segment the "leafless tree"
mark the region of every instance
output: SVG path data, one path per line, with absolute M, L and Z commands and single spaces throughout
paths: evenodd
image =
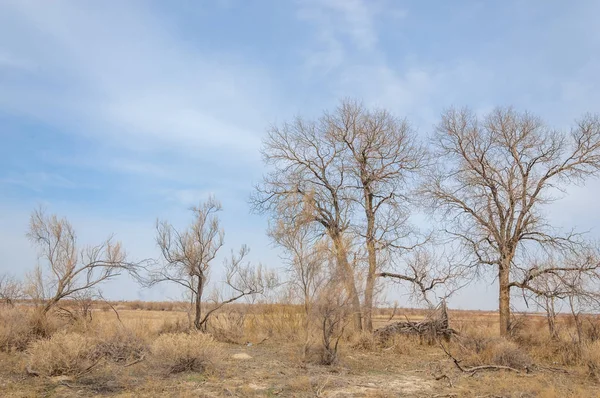
M 127 260 L 126 253 L 119 242 L 114 242 L 112 236 L 97 246 L 89 246 L 82 249 L 78 249 L 76 236 L 73 226 L 64 218 L 59 218 L 55 215 L 48 216 L 41 208 L 31 214 L 28 237 L 38 248 L 41 262 L 29 276 L 29 282 L 27 288 L 29 295 L 42 305 L 41 311 L 44 315 L 52 309 L 64 298 L 73 298 L 78 295 L 98 288 L 101 283 L 114 278 L 124 272 L 135 273 L 144 262 L 131 262 Z
M 527 268 L 523 255 L 534 246 L 559 250 L 576 250 L 581 244 L 581 235 L 572 232 L 563 234 L 550 226 L 542 210 L 544 206 L 556 200 L 568 184 L 584 181 L 586 177 L 597 175 L 600 170 L 600 118 L 588 115 L 578 121 L 568 134 L 549 129 L 541 120 L 528 113 L 520 113 L 510 108 L 506 109 L 498 108 L 481 119 L 470 111 L 452 109 L 443 114 L 435 139 L 435 158 L 440 160 L 429 176 L 422 193 L 430 200 L 429 205 L 448 222 L 447 232 L 458 239 L 472 256 L 472 266 L 486 267 L 496 272 L 499 284 L 500 331 L 503 336 L 509 332 L 511 287 L 530 288 L 531 284 L 515 278 L 517 270 L 527 280 L 531 277 L 558 272 L 563 265 L 536 270 Z
M 210 266 L 224 242 L 224 231 L 221 227 L 219 219 L 216 213 L 222 210 L 221 204 L 211 195 L 207 201 L 191 209 L 194 215 L 194 220 L 186 230 L 180 232 L 167 221 L 157 221 L 156 227 L 157 231 L 156 241 L 161 251 L 164 261 L 163 265 L 150 271 L 149 286 L 164 281 L 169 281 L 184 287 L 191 293 L 195 311 L 194 326 L 199 330 L 202 325 L 202 301 L 204 289 L 208 276 Z
M 467 269 L 460 266 L 460 262 L 456 255 L 451 256 L 443 252 L 436 252 L 436 247 L 428 246 L 420 246 L 405 255 L 393 257 L 386 261 L 392 264 L 389 271 L 379 273 L 377 276 L 390 279 L 395 282 L 407 287 L 412 299 L 420 303 L 425 302 L 429 309 L 435 309 L 441 302 L 445 302 L 448 298 L 467 283 Z
M 364 224 L 358 225 L 356 230 L 365 240 L 367 252 L 368 265 L 364 295 L 364 319 L 365 329 L 372 331 L 372 311 L 377 274 L 381 265 L 377 258 L 378 252 L 389 248 L 400 249 L 409 249 L 415 246 L 416 235 L 414 226 L 409 223 L 411 196 L 410 182 L 427 163 L 426 149 L 417 140 L 416 135 L 406 120 L 398 119 L 383 109 L 367 109 L 360 102 L 344 99 L 335 112 L 326 116 L 332 140 L 343 143 L 345 159 L 344 163 L 348 176 L 348 184 L 357 190 L 355 200 L 364 212 Z M 413 243 L 408 243 L 411 236 Z
M 326 281 L 327 274 L 325 269 L 328 261 L 328 245 L 311 224 L 285 225 L 281 219 L 276 225 L 270 228 L 269 234 L 276 244 L 283 249 L 282 258 L 287 267 L 287 271 L 290 276 L 289 280 L 294 289 L 302 295 L 305 320 L 305 341 L 304 354 L 306 354 L 310 337 L 310 323 L 312 307 L 318 294 Z
M 351 300 L 348 294 L 337 282 L 336 278 L 332 277 L 328 282 L 326 286 L 320 290 L 313 312 L 318 323 L 322 339 L 321 363 L 325 365 L 335 364 L 338 359 L 338 351 L 339 343 L 349 322 L 350 314 L 352 313 Z
M 23 293 L 23 288 L 22 283 L 18 280 L 11 276 L 3 273 L 0 277 L 0 301 L 1 301 L 10 306 L 14 306 L 15 301 L 22 298 Z
M 166 221 L 157 221 L 157 242 L 165 262 L 150 267 L 148 277 L 142 282 L 148 287 L 164 281 L 171 282 L 183 287 L 191 294 L 191 298 L 194 305 L 194 328 L 204 330 L 211 314 L 226 304 L 233 302 L 245 296 L 261 293 L 265 287 L 265 276 L 269 276 L 264 273 L 262 267 L 255 268 L 243 262 L 249 251 L 248 246 L 242 246 L 238 254 L 232 253 L 231 259 L 225 260 L 224 265 L 226 277 L 225 283 L 232 291 L 232 297 L 225 299 L 219 299 L 206 314 L 202 314 L 202 299 L 213 261 L 224 243 L 224 231 L 221 227 L 219 219 L 216 213 L 222 210 L 220 202 L 211 195 L 207 201 L 191 209 L 194 215 L 194 219 L 190 226 L 184 231 L 179 231 Z
M 521 272 L 517 280 L 511 285 L 523 289 L 526 298 L 530 298 L 546 311 L 550 335 L 554 338 L 558 338 L 558 333 L 556 321 L 556 304 L 567 304 L 574 318 L 577 328 L 579 338 L 581 342 L 581 326 L 578 320 L 580 311 L 585 310 L 596 312 L 600 309 L 600 259 L 597 249 L 592 246 L 588 246 L 573 253 L 568 253 L 557 256 L 555 252 L 544 256 L 541 260 L 535 261 L 526 273 Z M 543 272 L 549 268 L 552 272 Z
M 311 224 L 321 227 L 321 232 L 330 237 L 341 279 L 350 297 L 354 313 L 354 327 L 358 330 L 362 330 L 362 321 L 360 300 L 355 278 L 355 270 L 348 257 L 351 238 L 349 229 L 352 215 L 352 203 L 351 193 L 347 183 L 349 177 L 342 154 L 346 146 L 330 135 L 330 124 L 326 116 L 316 121 L 305 120 L 298 118 L 290 123 L 285 123 L 280 127 L 273 127 L 264 141 L 262 152 L 265 163 L 273 168 L 264 177 L 262 183 L 257 186 L 255 194 L 251 199 L 255 211 L 271 213 L 275 220 L 284 220 L 288 224 Z

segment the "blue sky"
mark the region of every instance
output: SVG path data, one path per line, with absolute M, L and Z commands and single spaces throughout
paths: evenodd
M 507 1 L 277 0 L 154 1 L 52 1 L 0 0 L 0 269 L 20 276 L 36 264 L 36 256 L 25 237 L 30 210 L 40 204 L 72 220 L 83 242 L 95 242 L 114 231 L 135 258 L 157 256 L 152 234 L 156 217 L 167 218 L 181 226 L 187 221 L 187 208 L 213 192 L 224 202 L 223 223 L 226 230 L 226 251 L 247 242 L 252 248 L 252 259 L 277 266 L 277 254 L 264 234 L 266 219 L 249 213 L 247 198 L 263 171 L 258 149 L 266 127 L 298 115 L 314 117 L 344 97 L 361 98 L 366 104 L 385 107 L 399 116 L 407 117 L 425 138 L 445 107 L 467 105 L 482 113 L 497 105 L 510 105 L 536 113 L 558 128 L 566 128 L 582 113 L 600 111 L 600 28 L 597 24 L 599 1 Z M 570 196 L 548 209 L 555 224 L 592 229 L 600 222 L 597 201 L 600 184 L 596 181 L 570 190 Z M 495 286 L 486 284 L 466 289 L 453 303 L 465 308 L 496 308 Z M 141 292 L 131 281 L 121 280 L 105 288 L 110 297 L 157 299 L 175 294 L 167 288 Z

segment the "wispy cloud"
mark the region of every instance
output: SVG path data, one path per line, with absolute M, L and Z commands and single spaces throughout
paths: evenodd
M 0 45 L 44 65 L 44 70 L 38 71 L 29 84 L 8 82 L 0 94 L 0 105 L 54 123 L 59 123 L 75 133 L 113 141 L 132 147 L 161 148 L 168 146 L 210 152 L 210 148 L 226 146 L 230 148 L 256 148 L 259 141 L 257 110 L 269 104 L 269 78 L 257 68 L 218 51 L 201 56 L 174 35 L 174 28 L 132 2 L 115 4 L 111 2 L 91 3 L 54 2 L 46 3 L 20 1 L 4 4 L 0 21 L 11 19 L 22 21 L 20 25 L 10 24 L 0 28 Z M 16 58 L 4 56 L 4 63 L 27 65 Z M 11 43 L 8 38 L 16 36 L 20 39 Z

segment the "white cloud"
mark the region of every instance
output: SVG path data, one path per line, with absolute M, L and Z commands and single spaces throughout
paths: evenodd
M 256 150 L 264 126 L 259 116 L 270 112 L 273 97 L 268 76 L 246 60 L 236 59 L 219 52 L 199 52 L 176 37 L 174 27 L 132 2 L 77 3 L 56 1 L 46 3 L 19 1 L 0 5 L 1 21 L 11 19 L 12 23 L 0 28 L 0 50 L 5 46 L 7 55 L 14 50 L 44 67 L 33 74 L 30 84 L 21 80 L 13 84 L 7 82 L 0 93 L 0 106 L 13 112 L 28 114 L 39 119 L 68 128 L 74 132 L 108 140 L 130 147 L 161 148 L 168 146 L 208 151 L 212 148 L 226 146 L 244 154 Z M 0 61 L 16 63 L 18 58 L 4 56 Z

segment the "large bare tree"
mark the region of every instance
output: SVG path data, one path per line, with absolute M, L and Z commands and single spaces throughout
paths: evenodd
M 349 175 L 348 184 L 357 190 L 355 200 L 364 212 L 364 221 L 354 229 L 365 239 L 368 263 L 364 296 L 364 325 L 366 330 L 372 331 L 372 311 L 377 274 L 382 266 L 378 260 L 378 252 L 386 249 L 399 250 L 415 246 L 415 228 L 409 223 L 411 196 L 411 181 L 426 164 L 426 150 L 418 141 L 415 133 L 406 120 L 398 119 L 384 109 L 367 109 L 360 102 L 347 99 L 343 101 L 334 113 L 326 115 L 332 140 L 344 143 L 345 166 Z M 411 236 L 412 243 L 408 243 Z
M 353 264 L 348 260 L 351 239 L 350 230 L 353 203 L 348 185 L 348 175 L 342 154 L 345 149 L 344 143 L 337 140 L 330 134 L 330 124 L 325 116 L 315 121 L 298 118 L 292 122 L 271 128 L 263 144 L 262 152 L 265 163 L 272 168 L 257 187 L 251 200 L 255 211 L 268 212 L 277 220 L 284 220 L 287 225 L 306 223 L 317 225 L 331 240 L 340 274 L 351 301 L 353 310 L 354 327 L 358 330 L 362 330 L 362 321 L 360 300 L 355 278 L 355 270 Z
M 533 279 L 569 268 L 561 264 L 535 269 L 524 255 L 535 246 L 556 250 L 576 251 L 583 242 L 580 235 L 572 232 L 562 233 L 551 226 L 543 208 L 557 199 L 569 183 L 583 182 L 589 176 L 597 175 L 600 170 L 600 120 L 595 116 L 585 116 L 567 133 L 548 128 L 538 117 L 508 108 L 497 108 L 482 118 L 467 109 L 459 110 L 451 109 L 443 114 L 434 140 L 435 156 L 439 161 L 429 176 L 422 193 L 430 200 L 429 205 L 446 219 L 448 232 L 459 240 L 472 256 L 472 265 L 492 269 L 498 279 L 499 291 L 500 333 L 505 336 L 509 332 L 511 287 L 531 289 Z
M 30 296 L 42 305 L 41 310 L 44 315 L 56 306 L 62 299 L 73 298 L 82 293 L 86 293 L 98 288 L 101 283 L 116 277 L 124 272 L 136 273 L 142 262 L 135 263 L 127 260 L 126 253 L 119 242 L 114 242 L 111 237 L 98 245 L 85 247 L 80 249 L 77 244 L 76 232 L 67 219 L 59 218 L 55 215 L 46 215 L 43 209 L 38 209 L 31 214 L 28 237 L 38 248 L 41 262 L 29 276 L 29 282 L 26 289 Z

